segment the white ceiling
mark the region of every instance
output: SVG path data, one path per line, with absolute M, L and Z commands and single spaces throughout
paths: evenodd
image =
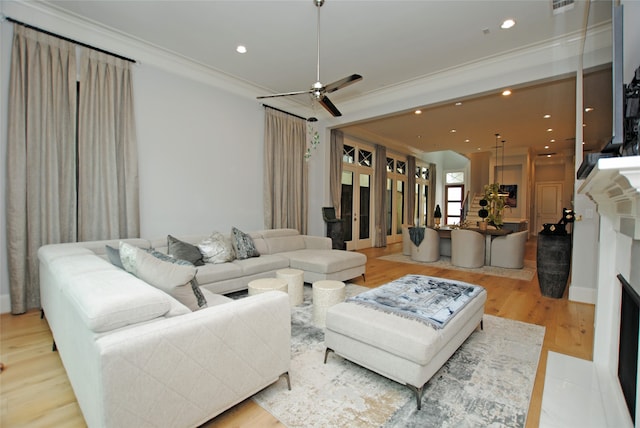
M 551 0 L 423 0 L 401 1 L 327 0 L 321 10 L 321 59 L 320 80 L 326 84 L 354 73 L 362 74 L 364 80 L 329 95 L 339 109 L 341 103 L 370 95 L 384 89 L 446 71 L 453 67 L 472 63 L 583 31 L 588 9 L 588 26 L 610 20 L 611 2 L 602 0 L 577 0 L 571 10 L 557 15 L 552 13 Z M 308 89 L 316 80 L 316 38 L 317 10 L 312 0 L 261 1 L 194 1 L 104 0 L 82 1 L 50 0 L 44 3 L 194 61 L 216 71 L 240 80 L 243 85 L 255 88 L 255 96 Z M 541 143 L 551 136 L 545 130 L 551 126 L 557 146 L 546 151 L 556 151 L 572 146 L 575 133 L 575 83 L 572 78 L 515 89 L 508 99 L 495 94 L 470 94 L 459 107 L 449 103 L 424 109 L 423 115 L 404 114 L 398 117 L 359 123 L 346 128 L 346 132 L 398 146 L 409 145 L 420 151 L 451 149 L 464 154 L 494 145 L 494 134 L 499 131 L 509 146 L 534 146 L 537 153 L 545 153 Z M 585 102 L 590 97 L 602 105 L 585 118 L 585 142 L 599 149 L 610 136 L 610 74 L 604 70 L 585 80 Z M 308 95 L 298 95 L 294 98 L 305 116 L 312 114 Z M 506 18 L 514 18 L 518 24 L 510 30 L 501 30 L 498 25 Z M 234 50 L 240 43 L 248 48 L 247 54 L 239 54 Z M 544 113 L 552 114 L 552 119 L 541 119 Z M 329 115 L 320 108 L 315 115 Z

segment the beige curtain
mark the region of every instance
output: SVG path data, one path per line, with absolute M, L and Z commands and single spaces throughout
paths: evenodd
M 411 155 L 407 157 L 407 184 L 406 211 L 406 225 L 414 225 L 416 216 L 415 212 L 416 192 L 416 161 L 415 157 Z
M 11 313 L 18 314 L 40 306 L 37 249 L 44 244 L 74 241 L 76 237 L 76 194 L 75 190 L 76 170 L 75 136 L 76 128 L 76 69 L 75 46 L 70 43 L 15 24 L 11 60 L 9 99 L 6 183 L 7 246 L 11 304 Z
M 132 78 L 129 61 L 91 50 L 87 50 L 82 54 L 78 134 L 78 163 L 79 167 L 78 184 L 78 236 L 80 241 L 126 238 L 139 236 L 140 223 L 139 218 L 138 168 L 133 102 Z
M 343 157 L 344 135 L 342 131 L 336 130 L 331 130 L 330 145 L 331 143 L 330 152 L 330 195 L 332 206 L 335 208 L 336 218 L 341 218 L 341 200 L 342 190 L 341 186 Z
M 374 231 L 374 247 L 385 247 L 387 243 L 387 225 L 386 206 L 387 174 L 386 147 L 380 145 L 376 145 L 374 164 Z
M 266 228 L 291 228 L 296 229 L 302 234 L 307 234 L 308 200 L 308 173 L 307 164 L 304 158 L 306 150 L 306 120 L 266 107 L 265 111 L 264 196 L 264 215 Z

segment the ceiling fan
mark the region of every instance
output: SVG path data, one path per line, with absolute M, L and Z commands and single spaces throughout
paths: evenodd
M 290 92 L 275 94 L 264 96 L 258 96 L 257 99 L 262 99 L 266 98 L 290 96 L 302 94 L 310 94 L 327 110 L 335 117 L 341 116 L 341 113 L 325 94 L 334 92 L 358 81 L 362 79 L 362 76 L 358 74 L 353 74 L 344 78 L 329 84 L 325 85 L 320 81 L 320 9 L 325 0 L 312 0 L 318 10 L 317 17 L 317 70 L 316 81 L 311 88 L 307 90 Z

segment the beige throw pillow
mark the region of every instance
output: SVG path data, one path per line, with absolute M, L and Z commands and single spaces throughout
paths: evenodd
M 149 284 L 165 292 L 170 295 L 193 311 L 198 310 L 199 308 L 197 299 L 191 287 L 191 282 L 194 278 L 197 271 L 195 266 L 185 265 L 181 265 L 163 261 L 144 251 L 138 248 L 122 242 L 120 246 L 121 258 L 124 253 L 126 262 L 123 259 L 123 267 L 128 271 Z

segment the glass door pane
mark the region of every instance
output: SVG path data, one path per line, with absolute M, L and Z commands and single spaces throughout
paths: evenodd
M 393 192 L 393 180 L 388 178 L 387 177 L 386 184 L 386 199 L 385 203 L 386 227 L 386 234 L 387 236 L 391 235 L 392 228 L 392 224 L 393 220 L 392 217 L 393 209 L 392 211 L 393 199 L 392 200 Z
M 371 185 L 370 187 L 371 177 L 369 174 L 359 174 L 359 239 L 370 239 L 370 222 L 371 218 L 370 211 Z
M 353 172 L 349 171 L 342 171 L 341 202 L 341 217 L 344 221 L 344 237 L 345 241 L 353 241 L 353 236 L 352 226 L 353 222 L 353 191 L 354 193 L 353 184 Z
M 396 234 L 402 235 L 402 226 L 405 222 L 405 203 L 404 199 L 405 187 L 405 181 L 396 181 Z

